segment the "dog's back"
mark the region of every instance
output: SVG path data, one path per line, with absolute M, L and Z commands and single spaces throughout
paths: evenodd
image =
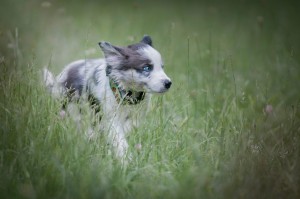
M 81 60 L 75 61 L 67 65 L 60 74 L 56 78 L 48 69 L 44 68 L 44 82 L 47 88 L 53 97 L 57 98 L 62 97 L 69 97 L 71 96 L 77 98 L 81 96 L 84 93 L 90 90 L 93 85 L 91 83 L 96 84 L 99 80 L 99 72 L 105 72 L 105 61 L 102 59 L 88 59 L 86 60 Z

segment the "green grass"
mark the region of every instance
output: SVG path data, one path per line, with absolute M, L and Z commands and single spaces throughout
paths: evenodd
M 300 198 L 300 174 L 300 52 L 299 3 L 275 1 L 193 1 L 125 1 L 121 3 L 105 1 L 52 1 L 48 4 L 32 0 L 26 1 L 2 1 L 0 8 L 0 179 L 0 198 Z M 126 45 L 140 40 L 145 33 L 151 35 L 155 46 L 161 53 L 164 59 L 166 72 L 173 80 L 172 90 L 164 95 L 153 97 L 152 108 L 143 125 L 132 132 L 128 138 L 134 158 L 125 169 L 113 157 L 103 135 L 94 140 L 88 140 L 84 133 L 84 124 L 80 133 L 71 118 L 61 119 L 58 114 L 61 105 L 50 97 L 41 85 L 40 70 L 46 65 L 57 74 L 66 63 L 81 58 L 93 58 L 103 56 L 96 43 L 103 40 L 118 45 Z M 143 146 L 139 152 L 134 146 L 140 142 Z M 272 111 L 266 109 L 267 105 L 272 105 Z M 83 122 L 88 123 L 88 118 Z

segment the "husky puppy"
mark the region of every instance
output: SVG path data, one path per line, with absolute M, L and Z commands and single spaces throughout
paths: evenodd
M 126 135 L 132 128 L 137 126 L 140 118 L 143 118 L 142 114 L 146 113 L 151 94 L 154 93 L 163 93 L 169 90 L 172 83 L 169 77 L 165 74 L 163 62 L 160 53 L 152 47 L 152 37 L 145 35 L 139 43 L 133 44 L 126 47 L 115 46 L 107 42 L 100 42 L 99 45 L 104 54 L 105 59 L 88 59 L 75 61 L 67 65 L 59 75 L 55 78 L 52 73 L 45 68 L 44 71 L 44 81 L 48 89 L 52 95 L 57 98 L 64 97 L 67 99 L 63 105 L 63 109 L 68 110 L 68 106 L 73 103 L 82 99 L 91 101 L 92 108 L 96 106 L 101 109 L 101 122 L 100 120 L 101 131 L 108 132 L 108 141 L 113 147 L 115 155 L 122 160 L 127 156 L 128 144 L 126 140 Z M 135 110 L 134 107 L 140 107 Z

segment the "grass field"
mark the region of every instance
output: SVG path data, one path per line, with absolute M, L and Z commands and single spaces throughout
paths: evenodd
M 220 1 L 155 1 L 137 0 L 116 2 L 112 1 L 33 1 L 4 0 L 0 6 L 0 193 L 0 198 L 273 198 L 300 198 L 300 49 L 299 4 L 295 1 L 273 1 L 269 0 L 253 1 L 242 0 Z M 155 48 L 160 51 L 164 59 L 166 72 L 173 80 L 171 91 L 162 96 L 154 96 L 150 112 L 142 126 L 132 132 L 128 138 L 133 159 L 125 169 L 112 156 L 104 138 L 100 136 L 95 140 L 88 140 L 83 132 L 78 132 L 76 124 L 69 118 L 61 119 L 58 114 L 61 104 L 49 97 L 41 83 L 40 70 L 46 65 L 57 75 L 65 64 L 77 59 L 103 57 L 97 43 L 104 40 L 117 45 L 126 45 L 139 41 L 145 33 L 152 36 Z M 141 149 L 135 148 L 140 143 Z

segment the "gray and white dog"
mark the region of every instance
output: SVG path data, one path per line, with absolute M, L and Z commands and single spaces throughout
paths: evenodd
M 125 160 L 128 149 L 128 144 L 126 140 L 126 134 L 131 131 L 132 127 L 136 127 L 143 116 L 146 112 L 150 99 L 152 93 L 163 93 L 169 90 L 172 83 L 169 77 L 165 74 L 163 62 L 160 53 L 152 47 L 152 39 L 146 34 L 139 43 L 133 44 L 126 47 L 115 46 L 107 42 L 100 42 L 99 45 L 104 54 L 105 59 L 94 59 L 78 60 L 67 65 L 59 75 L 55 78 L 51 72 L 45 68 L 44 71 L 44 81 L 52 96 L 59 98 L 63 97 L 67 99 L 63 105 L 63 109 L 69 110 L 67 107 L 82 99 L 90 101 L 92 105 L 97 104 L 101 109 L 101 120 L 100 124 L 101 128 L 104 132 L 108 132 L 108 141 L 113 147 L 115 155 L 123 161 Z

